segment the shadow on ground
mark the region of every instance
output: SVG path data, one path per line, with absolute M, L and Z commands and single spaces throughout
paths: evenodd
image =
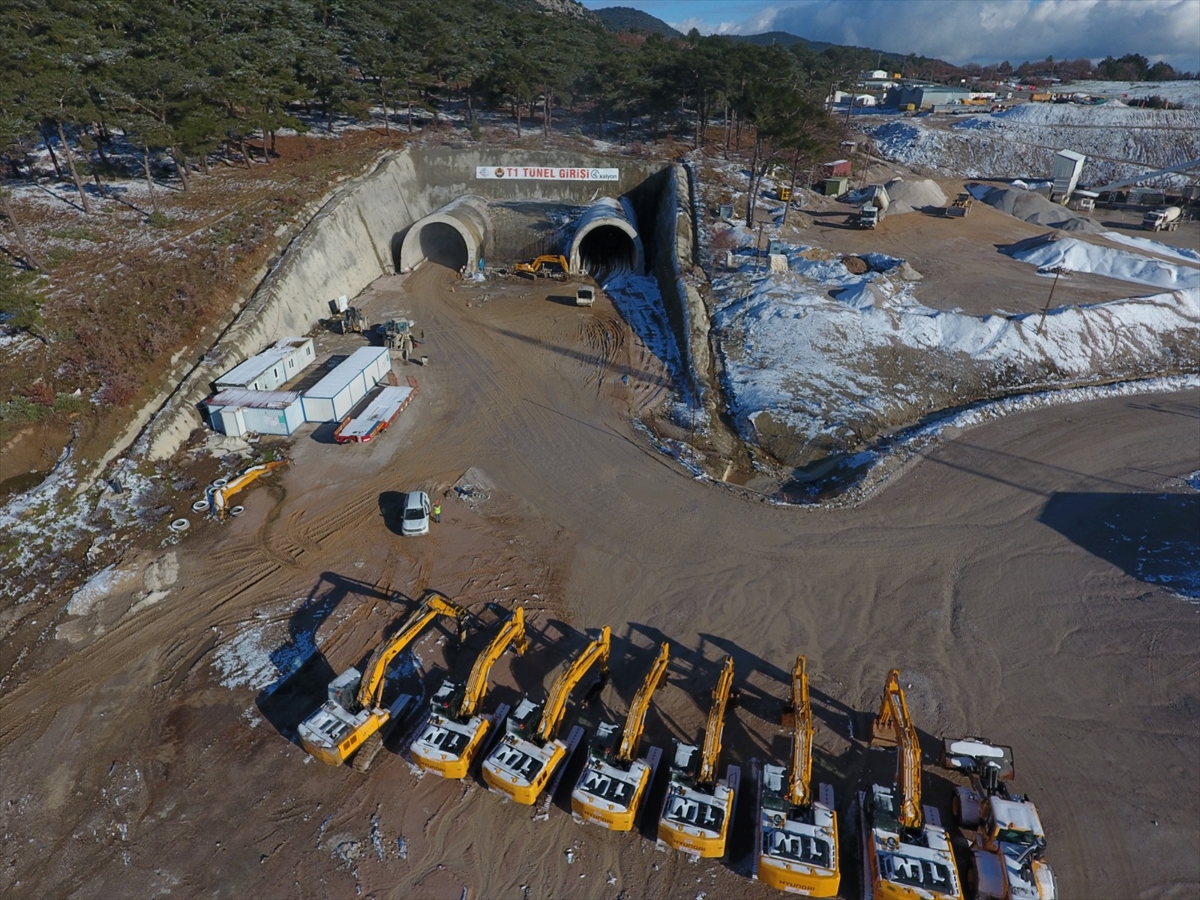
M 1117 566 L 1130 576 L 1147 583 L 1165 587 L 1185 597 L 1200 600 L 1200 494 L 1056 493 L 1050 496 L 1039 517 L 1041 521 L 1089 552 Z

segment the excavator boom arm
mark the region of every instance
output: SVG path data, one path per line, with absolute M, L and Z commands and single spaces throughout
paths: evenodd
M 889 729 L 893 730 L 898 745 L 897 776 L 896 780 L 902 795 L 898 818 L 902 827 L 909 829 L 919 829 L 923 824 L 923 814 L 921 806 L 921 754 L 918 735 L 911 719 L 903 690 L 899 684 L 899 670 L 893 669 L 889 673 L 879 714 L 873 727 L 876 733 Z
M 793 805 L 806 806 L 811 802 L 812 749 L 813 739 L 813 723 L 805 656 L 800 655 L 797 659 L 793 673 L 792 701 L 795 716 L 789 791 L 789 800 Z
M 376 708 L 382 700 L 383 687 L 387 669 L 393 659 L 413 642 L 430 622 L 440 615 L 444 615 L 455 618 L 459 624 L 460 634 L 467 612 L 438 594 L 431 594 L 413 614 L 393 638 L 376 649 L 369 660 L 359 688 L 358 701 L 362 709 Z
M 633 698 L 626 720 L 619 749 L 616 758 L 623 763 L 630 763 L 636 754 L 641 740 L 645 719 L 653 695 L 665 673 L 669 660 L 669 643 L 662 642 L 659 654 L 641 686 Z
M 553 739 L 561 723 L 571 691 L 584 676 L 593 663 L 599 660 L 603 671 L 607 672 L 609 656 L 611 632 L 609 626 L 604 626 L 599 637 L 591 643 L 557 680 L 552 687 L 538 729 L 538 737 L 543 743 Z
M 525 633 L 523 608 L 518 606 L 511 617 L 505 622 L 484 652 L 477 658 L 470 673 L 458 714 L 458 718 L 469 718 L 479 709 L 486 693 L 488 677 L 494 664 L 507 649 L 510 644 L 515 644 L 518 655 L 523 655 L 527 645 Z
M 733 679 L 733 657 L 727 657 L 716 687 L 713 693 L 713 702 L 708 719 L 702 753 L 701 764 L 697 780 L 700 784 L 710 784 L 714 782 L 721 749 L 721 742 L 723 730 L 725 709 L 730 696 Z

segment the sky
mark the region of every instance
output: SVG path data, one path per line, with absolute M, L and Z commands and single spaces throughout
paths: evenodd
M 1026 60 L 1089 58 L 1097 62 L 1104 57 L 1140 53 L 1152 62 L 1164 60 L 1180 71 L 1200 72 L 1200 0 L 582 0 L 591 10 L 619 5 L 643 10 L 685 33 L 694 27 L 703 34 L 753 34 L 776 30 L 815 40 L 939 58 L 959 65 L 974 61 L 984 65 L 1009 60 L 1014 66 Z

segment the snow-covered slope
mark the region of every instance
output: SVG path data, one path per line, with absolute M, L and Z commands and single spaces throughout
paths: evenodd
M 715 280 L 714 328 L 724 369 L 723 378 L 727 399 L 741 433 L 788 465 L 802 466 L 831 454 L 857 451 L 891 429 L 912 424 L 927 414 L 980 400 L 1048 386 L 1094 383 L 1195 369 L 1200 353 L 1200 290 L 1190 284 L 1182 290 L 1088 306 L 1052 309 L 1043 322 L 1038 314 L 976 316 L 921 306 L 910 283 L 901 278 L 903 261 L 875 254 L 867 257 L 873 271 L 853 276 L 838 259 L 812 261 L 792 252 L 788 274 L 769 276 L 747 266 Z M 1113 270 L 1128 265 L 1128 252 L 1109 249 Z M 1101 270 L 1105 251 L 1097 247 L 1093 270 Z
M 966 177 L 987 178 L 1045 177 L 1049 173 L 1053 156 L 1059 149 L 1072 149 L 1088 156 L 1082 175 L 1083 183 L 1095 184 L 1200 158 L 1200 109 L 1158 110 L 1131 108 L 1113 102 L 1100 106 L 1028 103 L 1000 113 L 965 118 L 948 128 L 931 126 L 918 117 L 891 121 L 870 130 L 882 155 L 909 165 L 927 166 Z

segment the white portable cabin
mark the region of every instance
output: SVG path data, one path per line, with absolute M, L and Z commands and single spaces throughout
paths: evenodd
M 213 386 L 219 391 L 226 388 L 243 388 L 262 391 L 272 391 L 294 378 L 316 360 L 312 338 L 293 337 L 282 339 L 266 350 L 246 360 L 215 381 Z
M 1060 150 L 1053 159 L 1051 176 L 1052 180 L 1051 199 L 1058 197 L 1065 199 L 1070 197 L 1077 185 L 1086 159 L 1085 155 L 1069 150 Z
M 345 417 L 391 369 L 390 351 L 385 347 L 364 347 L 355 351 L 303 395 L 304 419 L 309 422 L 325 422 L 338 421 Z
M 290 436 L 304 421 L 303 407 L 299 393 L 290 391 L 264 391 L 242 388 L 229 388 L 219 392 L 205 402 L 212 426 L 216 431 L 231 436 L 240 436 L 250 433 Z

